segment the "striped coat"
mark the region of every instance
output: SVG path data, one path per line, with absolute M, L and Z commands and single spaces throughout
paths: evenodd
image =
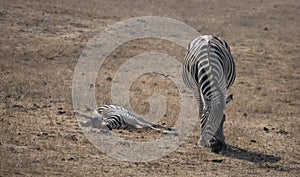
M 188 51 L 184 60 L 183 67 L 183 80 L 187 87 L 193 91 L 200 106 L 202 100 L 203 106 L 201 120 L 201 135 L 199 143 L 199 146 L 204 146 L 211 147 L 213 152 L 219 152 L 225 149 L 226 147 L 225 139 L 223 131 L 223 125 L 226 117 L 223 112 L 225 108 L 226 103 L 232 99 L 232 96 L 226 98 L 226 91 L 234 82 L 236 76 L 235 69 L 235 64 L 228 45 L 227 42 L 215 36 L 205 35 L 206 36 L 201 36 L 193 40 L 188 46 Z

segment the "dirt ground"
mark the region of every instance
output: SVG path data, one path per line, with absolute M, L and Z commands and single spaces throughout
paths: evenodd
M 38 0 L 34 1 L 12 0 L 0 0 L 0 51 L 0 113 L 1 117 L 0 144 L 0 176 L 173 176 L 297 176 L 300 172 L 300 60 L 299 56 L 300 40 L 300 2 L 296 0 L 253 0 L 249 1 L 235 0 L 144 1 L 122 0 L 88 0 L 84 1 L 74 0 Z M 76 64 L 82 51 L 90 39 L 110 25 L 129 18 L 149 15 L 168 17 L 179 20 L 195 28 L 202 34 L 214 34 L 226 39 L 230 46 L 236 63 L 237 79 L 229 92 L 234 95 L 234 100 L 226 108 L 227 119 L 225 125 L 225 135 L 230 148 L 224 155 L 214 154 L 197 146 L 200 131 L 197 127 L 190 137 L 175 151 L 159 159 L 147 162 L 127 162 L 112 158 L 98 150 L 83 134 L 75 116 L 72 101 L 72 80 Z M 157 50 L 175 57 L 182 63 L 185 51 L 177 46 L 173 46 L 164 41 L 149 39 L 131 41 L 116 49 L 109 57 L 101 75 L 97 76 L 97 105 L 112 103 L 109 96 L 112 79 L 121 62 L 142 52 Z M 162 122 L 173 122 L 168 119 L 177 115 L 178 94 L 173 83 L 162 79 L 160 75 L 145 76 L 138 79 L 131 87 L 132 108 L 140 114 L 146 114 L 150 105 L 144 100 L 155 90 L 168 97 L 168 112 Z M 127 136 L 143 137 L 139 133 L 122 131 Z

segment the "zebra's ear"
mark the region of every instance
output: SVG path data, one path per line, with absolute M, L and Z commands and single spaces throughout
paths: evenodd
M 233 94 L 229 95 L 226 99 L 226 104 L 227 104 L 231 101 L 233 100 Z
M 95 108 L 93 113 L 95 118 L 96 117 L 99 117 L 100 119 L 101 116 L 97 110 Z

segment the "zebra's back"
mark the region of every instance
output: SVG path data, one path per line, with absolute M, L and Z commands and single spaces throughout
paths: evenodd
M 193 40 L 188 46 L 188 52 L 184 60 L 183 67 L 183 79 L 186 85 L 192 90 L 196 93 L 200 91 L 205 95 L 210 95 L 211 90 L 214 84 L 224 87 L 225 91 L 234 83 L 236 75 L 235 70 L 235 64 L 232 56 L 230 50 L 230 48 L 226 41 L 214 36 L 208 35 L 204 35 L 206 36 L 201 36 Z

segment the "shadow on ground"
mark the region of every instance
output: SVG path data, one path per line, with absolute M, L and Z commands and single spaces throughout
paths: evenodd
M 282 159 L 280 158 L 282 157 L 278 157 L 271 155 L 260 153 L 248 151 L 244 149 L 237 147 L 228 145 L 227 151 L 222 154 L 226 157 L 227 157 L 244 160 L 256 163 L 261 163 L 268 162 L 275 163 Z

